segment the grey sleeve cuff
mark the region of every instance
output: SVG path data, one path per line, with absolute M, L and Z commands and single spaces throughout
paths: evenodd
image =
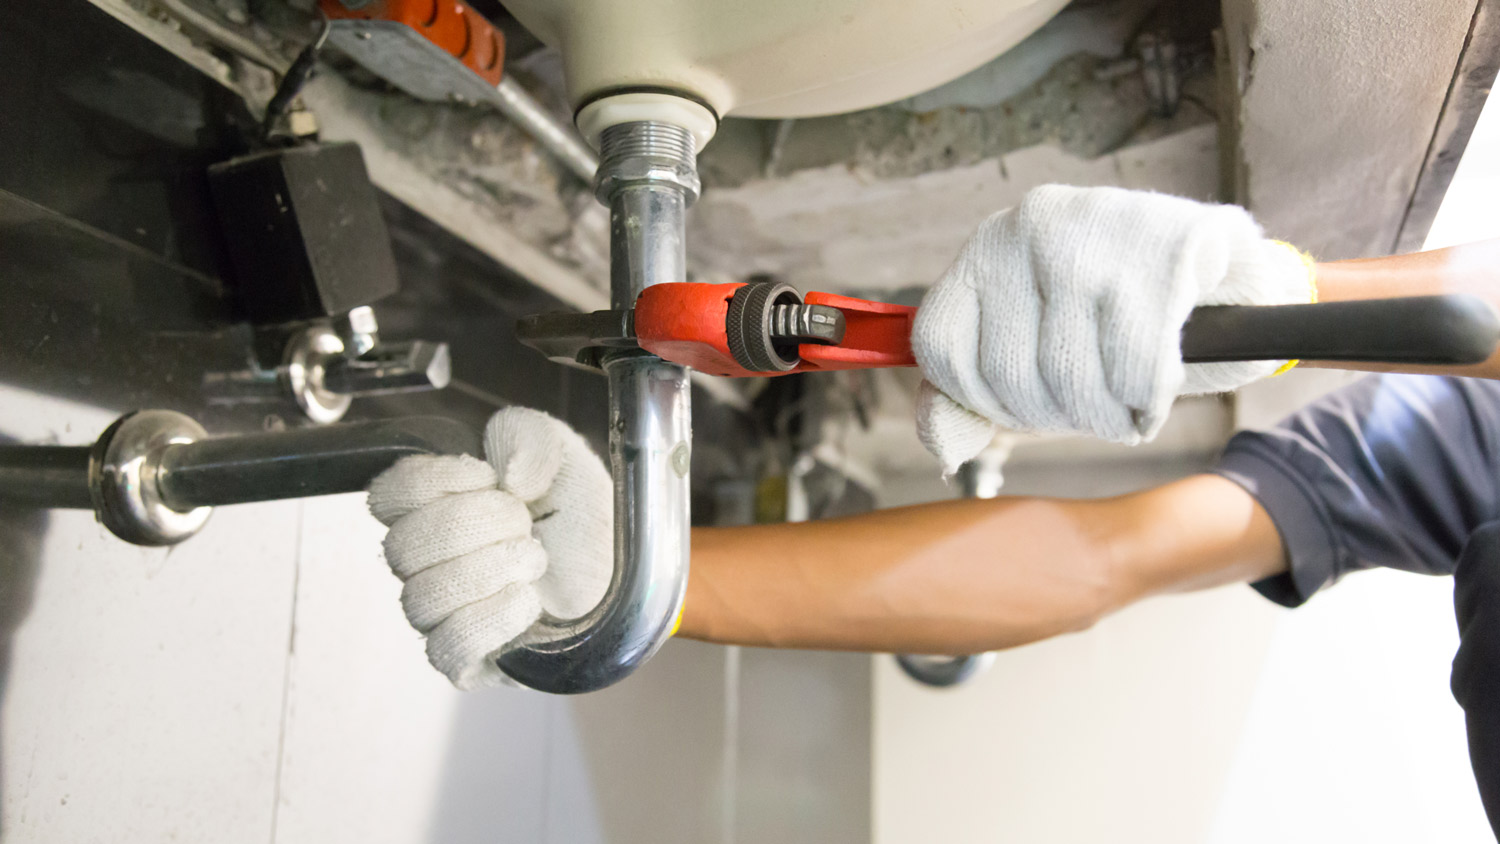
M 1335 581 L 1341 573 L 1339 565 L 1340 551 L 1328 512 L 1308 481 L 1282 457 L 1264 446 L 1263 442 L 1252 434 L 1235 436 L 1213 472 L 1241 486 L 1257 500 L 1270 516 L 1280 535 L 1287 554 L 1289 571 L 1251 584 L 1264 597 L 1286 607 L 1298 607 L 1319 590 Z

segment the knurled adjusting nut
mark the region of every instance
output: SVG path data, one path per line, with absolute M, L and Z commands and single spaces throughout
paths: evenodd
M 696 201 L 701 191 L 701 183 L 694 165 L 663 157 L 647 156 L 635 156 L 610 162 L 598 171 L 595 186 L 595 195 L 600 202 L 607 205 L 618 191 L 635 186 L 673 186 L 682 191 L 688 205 Z
M 787 348 L 781 348 L 774 342 L 770 332 L 772 309 L 778 304 L 801 304 L 802 298 L 795 288 L 783 282 L 751 282 L 738 288 L 731 297 L 726 313 L 726 340 L 733 359 L 744 369 L 754 372 L 788 372 L 801 363 L 795 344 L 787 344 Z

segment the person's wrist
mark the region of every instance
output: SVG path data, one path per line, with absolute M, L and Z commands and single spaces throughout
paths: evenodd
M 1317 266 L 1315 260 L 1311 255 L 1284 241 L 1271 241 L 1272 248 L 1280 250 L 1272 258 L 1284 265 L 1281 276 L 1289 289 L 1282 291 L 1284 299 L 1277 304 L 1312 304 L 1318 301 Z M 1271 373 L 1270 377 L 1280 376 L 1295 368 L 1302 362 L 1298 359 L 1291 359 L 1284 362 Z
M 1316 303 L 1318 298 L 1316 261 L 1311 255 L 1284 241 L 1266 239 L 1261 245 L 1268 266 L 1267 281 L 1257 304 L 1275 305 Z

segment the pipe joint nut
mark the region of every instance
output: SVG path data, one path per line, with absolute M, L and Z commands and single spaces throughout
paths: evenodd
M 651 122 L 634 122 L 610 126 L 601 133 L 601 160 L 595 184 L 595 196 L 606 205 L 621 191 L 633 187 L 667 187 L 682 191 L 688 205 L 694 202 L 701 192 L 701 184 L 696 167 L 696 141 L 688 130 L 671 124 Z
M 116 421 L 97 441 L 90 456 L 89 487 L 98 519 L 115 535 L 134 544 L 152 546 L 173 545 L 196 534 L 206 522 L 212 512 L 212 507 L 197 507 L 184 511 L 173 509 L 164 500 L 159 483 L 162 456 L 169 446 L 202 440 L 207 433 L 196 421 L 180 413 L 162 410 L 149 410 L 129 414 Z

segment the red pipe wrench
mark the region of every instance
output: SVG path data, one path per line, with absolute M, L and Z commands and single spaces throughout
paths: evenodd
M 631 350 L 644 351 L 709 374 L 731 377 L 764 377 L 791 373 L 916 366 L 910 336 L 917 309 L 819 292 L 802 295 L 789 284 L 767 281 L 729 284 L 669 283 L 647 287 L 630 310 L 533 315 L 519 320 L 516 336 L 524 343 L 561 362 L 599 368 L 604 356 Z M 1500 341 L 1500 320 L 1486 302 L 1467 294 L 1280 306 L 1204 306 L 1194 309 L 1181 333 L 1184 363 L 1293 359 L 1401 364 L 1460 365 L 1487 361 Z

